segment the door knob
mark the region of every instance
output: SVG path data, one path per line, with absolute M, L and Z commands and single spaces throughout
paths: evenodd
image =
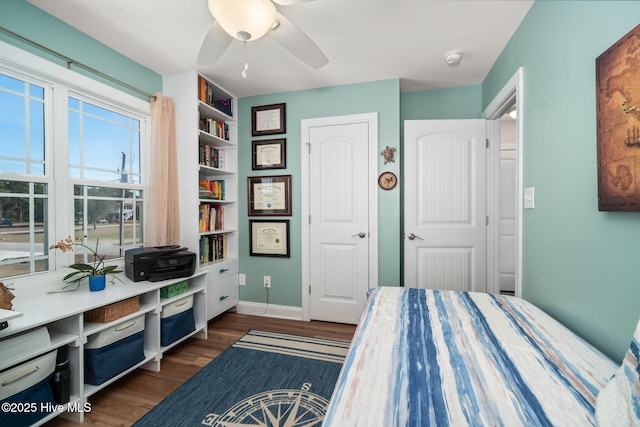
M 363 231 L 360 232 L 356 234 L 353 234 L 352 237 L 353 237 L 357 236 L 361 238 L 365 238 L 366 237 L 366 233 Z
M 425 240 L 423 239 L 419 236 L 415 235 L 414 233 L 410 233 L 408 236 L 409 241 L 410 240 L 413 240 L 417 238 L 417 239 L 421 240 Z

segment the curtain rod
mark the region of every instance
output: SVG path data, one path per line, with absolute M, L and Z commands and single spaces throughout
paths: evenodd
M 115 78 L 80 62 L 63 54 L 14 32 L 4 27 L 0 26 L 0 31 L 1 31 L 30 45 L 42 50 L 63 60 L 67 63 L 67 68 L 71 70 L 71 65 L 81 68 L 103 78 L 147 97 L 151 100 L 155 100 L 156 96 L 131 85 Z

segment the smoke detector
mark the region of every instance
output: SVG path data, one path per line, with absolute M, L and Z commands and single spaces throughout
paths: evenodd
M 461 60 L 463 55 L 461 51 L 455 50 L 454 50 L 447 52 L 444 56 L 446 61 L 448 65 L 453 66 L 458 64 Z

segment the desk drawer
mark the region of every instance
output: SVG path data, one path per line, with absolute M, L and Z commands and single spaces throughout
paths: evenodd
M 218 280 L 234 275 L 238 273 L 238 260 L 236 259 L 220 262 L 213 265 L 209 268 L 207 277 L 208 277 L 209 282 Z
M 237 274 L 233 275 L 220 280 L 214 281 L 209 280 L 207 292 L 207 318 L 208 320 L 222 313 L 232 307 L 238 304 L 239 298 L 239 291 L 237 281 Z

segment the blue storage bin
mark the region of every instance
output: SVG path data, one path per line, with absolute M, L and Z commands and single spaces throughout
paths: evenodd
M 165 306 L 162 311 L 161 320 L 161 346 L 167 346 L 173 343 L 179 339 L 195 331 L 195 320 L 193 308 L 193 295 L 190 296 Z
M 85 347 L 85 383 L 93 385 L 100 385 L 144 360 L 144 314 L 134 319 L 122 323 L 90 336 Z
M 8 409 L 17 409 L 4 411 L 0 415 L 0 424 L 14 427 L 29 426 L 39 421 L 50 413 L 49 409 L 53 410 L 56 404 L 51 386 L 57 351 L 54 351 L 0 373 L 0 382 L 3 386 L 0 390 L 0 404 L 9 403 L 14 403 L 21 406 Z

